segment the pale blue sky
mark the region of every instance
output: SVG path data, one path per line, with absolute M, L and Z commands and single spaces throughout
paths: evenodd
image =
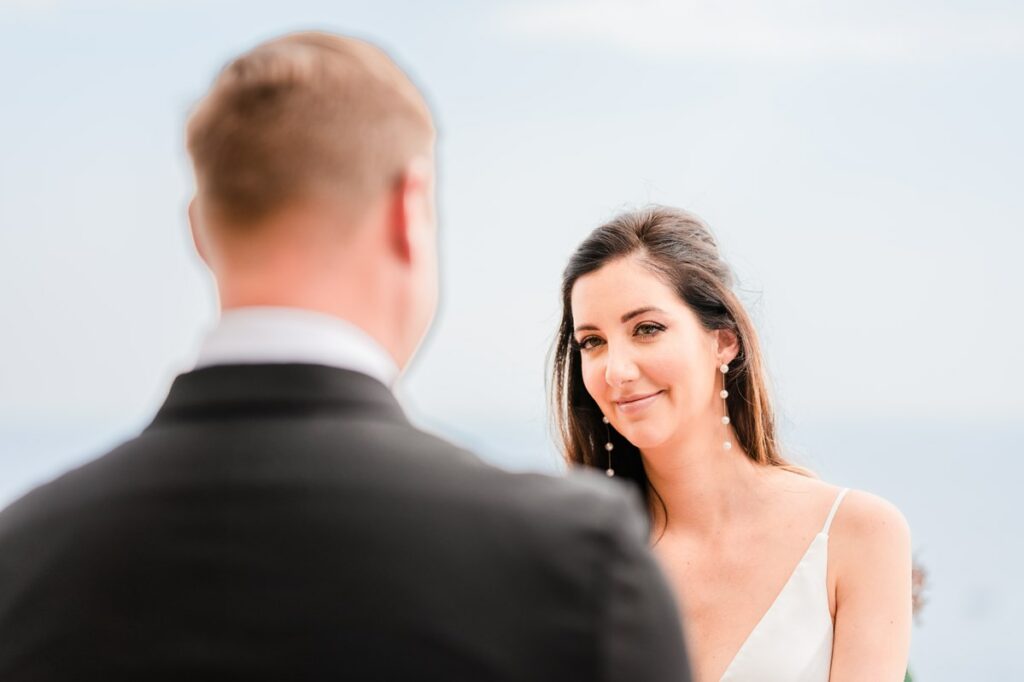
M 1010 419 L 1021 414 L 1024 372 L 1012 356 L 1024 336 L 1018 305 L 1024 208 L 1021 196 L 1024 102 L 1019 85 L 1024 59 L 1024 15 L 1018 5 L 965 3 L 937 11 L 922 3 L 655 3 L 647 2 L 443 3 L 35 2 L 0 2 L 3 162 L 0 173 L 1 307 L 5 315 L 1 409 L 6 413 L 58 415 L 88 412 L 143 415 L 154 408 L 173 372 L 185 366 L 214 310 L 211 283 L 190 252 L 183 212 L 191 181 L 182 148 L 182 123 L 189 107 L 229 56 L 274 33 L 304 26 L 349 31 L 378 41 L 408 67 L 434 103 L 441 128 L 444 303 L 434 332 L 405 384 L 412 408 L 443 420 L 541 418 L 544 356 L 555 324 L 558 274 L 571 248 L 592 227 L 621 207 L 655 201 L 692 208 L 709 221 L 738 271 L 762 330 L 783 411 L 792 419 L 922 416 L 955 419 Z
M 915 660 L 936 679 L 967 679 L 983 659 L 990 679 L 1021 671 L 1018 662 L 1000 654 L 1024 600 L 1024 591 L 994 580 L 1024 567 L 1005 524 L 1016 523 L 1013 477 L 1019 478 L 1022 396 L 1024 204 L 1024 7 L 1018 2 L 663 2 L 613 0 L 524 2 L 294 2 L 0 0 L 0 312 L 0 506 L 27 485 L 52 475 L 146 423 L 176 372 L 186 369 L 216 310 L 212 282 L 192 253 L 184 214 L 192 182 L 181 139 L 186 113 L 227 59 L 268 36 L 297 28 L 322 28 L 359 34 L 388 48 L 426 90 L 440 125 L 443 297 L 437 322 L 401 392 L 417 420 L 474 444 L 509 466 L 554 466 L 555 454 L 545 439 L 544 362 L 556 323 L 559 275 L 570 252 L 589 230 L 622 208 L 653 201 L 684 206 L 707 218 L 734 267 L 762 336 L 783 422 L 798 458 L 844 483 L 880 492 L 904 509 L 939 588 L 915 644 Z

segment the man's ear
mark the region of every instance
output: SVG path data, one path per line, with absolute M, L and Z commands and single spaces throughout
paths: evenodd
M 740 346 L 738 336 L 733 330 L 727 329 L 719 329 L 715 330 L 716 340 L 716 352 L 719 363 L 728 364 L 739 355 Z
M 189 203 L 187 212 L 190 231 L 195 248 L 201 259 L 209 266 L 209 261 L 202 234 L 202 229 L 199 223 L 199 212 L 197 206 L 197 199 L 194 195 Z
M 394 252 L 403 262 L 411 262 L 424 239 L 433 237 L 425 233 L 431 224 L 432 208 L 433 166 L 426 157 L 416 157 L 405 165 L 392 193 L 391 204 L 391 245 Z

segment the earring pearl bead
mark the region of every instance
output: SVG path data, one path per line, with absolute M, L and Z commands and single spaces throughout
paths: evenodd
M 722 364 L 720 367 L 720 371 L 724 374 L 728 372 L 729 368 L 728 364 Z
M 614 447 L 613 443 L 609 442 L 605 444 L 605 448 L 608 452 L 612 451 Z
M 732 443 L 726 440 L 723 444 L 724 449 L 728 450 L 732 448 Z
M 726 399 L 727 398 L 729 394 L 727 390 L 722 390 L 720 393 L 720 397 L 724 399 Z
M 614 470 L 609 468 L 609 469 L 606 470 L 606 473 L 608 477 L 614 477 L 615 473 L 614 474 Z
M 721 421 L 723 425 L 727 425 L 730 423 L 730 419 L 728 416 L 724 416 Z

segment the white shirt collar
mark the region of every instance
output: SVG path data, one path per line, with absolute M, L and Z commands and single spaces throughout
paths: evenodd
M 399 368 L 382 346 L 361 328 L 343 319 L 322 313 L 297 308 L 256 306 L 233 309 L 222 313 L 219 321 L 202 343 L 196 365 L 197 369 L 214 365 L 239 364 L 277 364 L 290 363 L 319 364 L 359 372 L 377 379 L 389 387 L 393 386 L 399 375 Z

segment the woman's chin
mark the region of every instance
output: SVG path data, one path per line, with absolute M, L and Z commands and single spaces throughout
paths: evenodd
M 669 439 L 669 433 L 656 429 L 645 428 L 638 429 L 626 435 L 627 439 L 635 446 L 641 450 L 654 449 L 666 443 Z

